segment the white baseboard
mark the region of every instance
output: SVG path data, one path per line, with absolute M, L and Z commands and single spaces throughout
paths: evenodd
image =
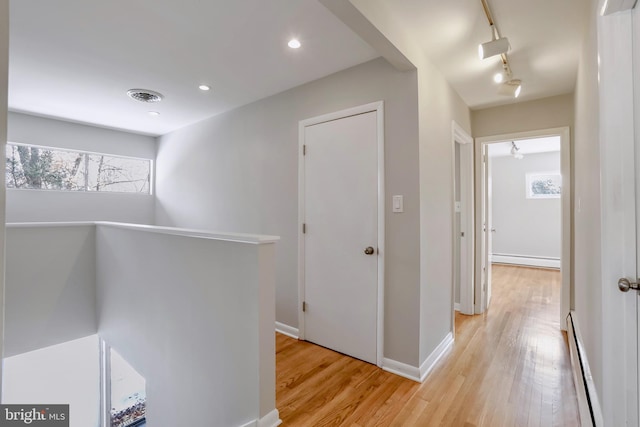
M 456 311 L 460 311 L 460 304 L 458 303 L 454 303 L 454 310 Z
M 383 359 L 382 369 L 389 372 L 417 382 L 423 382 L 439 360 L 453 344 L 453 334 L 450 332 L 442 341 L 431 354 L 422 364 L 419 368 L 414 366 L 386 358 Z
M 276 321 L 275 324 L 275 330 L 278 332 L 295 339 L 299 339 L 299 329 L 290 326 Z
M 493 263 L 510 264 L 526 266 L 550 268 L 555 268 L 560 269 L 561 265 L 561 260 L 557 258 L 530 257 L 515 255 L 492 254 L 491 260 Z
M 584 348 L 578 325 L 577 318 L 573 310 L 567 318 L 567 330 L 571 362 L 573 374 L 574 384 L 577 396 L 579 412 L 582 426 L 600 427 L 604 425 L 603 416 L 594 382 L 591 373 L 588 360 Z
M 387 358 L 383 358 L 382 369 L 386 371 L 403 377 L 420 383 L 420 372 L 419 368 L 414 366 L 410 365 Z
M 257 423 L 257 427 L 276 427 L 283 423 L 279 416 L 279 412 L 277 409 L 273 409 L 270 413 L 260 419 Z
M 454 340 L 453 333 L 449 332 L 441 342 L 431 354 L 427 358 L 422 364 L 419 369 L 420 373 L 420 382 L 424 382 L 427 376 L 432 370 L 443 355 L 452 347 Z
M 282 422 L 279 417 L 279 412 L 276 408 L 269 413 L 263 417 L 258 420 L 254 420 L 241 426 L 242 427 L 276 427 L 283 423 Z

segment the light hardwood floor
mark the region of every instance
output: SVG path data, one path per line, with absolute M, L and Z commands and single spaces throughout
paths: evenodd
M 492 426 L 579 426 L 578 412 L 565 335 L 560 332 L 558 320 L 560 272 L 551 270 L 493 265 L 493 300 L 487 313 L 475 316 L 456 315 L 456 333 L 454 346 L 438 363 L 423 385 L 383 371 L 377 367 L 309 343 L 295 340 L 280 334 L 276 338 L 276 380 L 277 406 L 284 426 Z

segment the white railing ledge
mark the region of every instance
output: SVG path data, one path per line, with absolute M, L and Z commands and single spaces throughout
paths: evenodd
M 96 221 L 98 222 L 40 222 L 6 223 L 7 228 L 31 228 L 54 227 L 95 226 L 101 226 L 133 230 L 154 233 L 192 237 L 233 242 L 255 244 L 267 244 L 274 243 L 280 240 L 280 236 L 275 236 L 240 233 L 216 232 L 202 230 L 170 227 L 127 223 Z
M 85 221 L 80 221 L 76 222 L 26 222 L 6 223 L 6 228 L 45 228 L 58 227 L 91 226 L 95 226 L 97 222 Z

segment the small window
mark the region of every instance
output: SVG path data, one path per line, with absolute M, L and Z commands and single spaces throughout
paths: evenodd
M 110 348 L 110 383 L 111 387 L 110 392 L 110 400 L 111 404 L 110 417 L 110 423 L 111 427 L 142 427 L 146 425 L 146 380 L 124 359 L 114 350 Z
M 45 147 L 8 143 L 6 147 L 6 188 L 71 191 L 119 192 L 150 194 L 151 168 L 151 160 L 136 158 L 117 156 L 106 154 L 63 150 Z
M 527 198 L 535 199 L 550 198 L 561 198 L 561 173 L 530 173 L 526 175 L 526 192 Z

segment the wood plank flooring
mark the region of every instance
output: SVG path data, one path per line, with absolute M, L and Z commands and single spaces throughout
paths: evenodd
M 493 297 L 490 309 L 484 315 L 466 316 L 456 313 L 456 334 L 454 346 L 439 362 L 423 385 L 383 371 L 375 366 L 309 343 L 295 340 L 280 334 L 276 338 L 276 403 L 284 426 L 457 426 L 464 427 L 487 426 L 579 426 L 579 419 L 575 391 L 572 381 L 566 336 L 560 332 L 558 318 L 560 276 L 559 271 L 497 265 L 493 266 Z

